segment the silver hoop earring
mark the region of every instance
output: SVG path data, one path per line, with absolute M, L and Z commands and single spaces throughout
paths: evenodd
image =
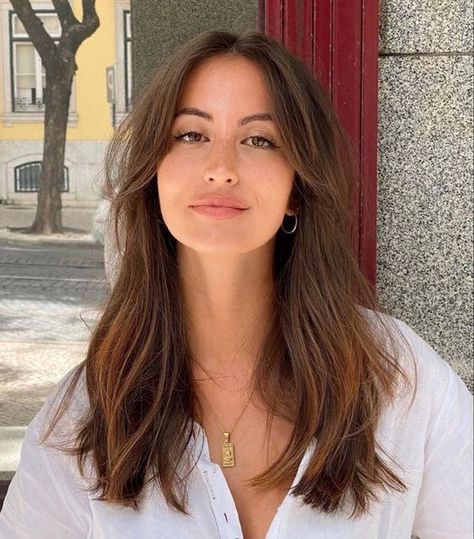
M 298 221 L 297 215 L 295 213 L 293 216 L 295 219 L 294 225 L 292 229 L 290 230 L 286 230 L 284 226 L 284 220 L 281 226 L 281 228 L 285 234 L 290 234 L 294 233 L 297 227 Z M 288 216 L 286 217 L 290 217 L 292 216 Z

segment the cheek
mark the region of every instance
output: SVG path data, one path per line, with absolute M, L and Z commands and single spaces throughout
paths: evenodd
M 189 168 L 183 166 L 183 162 L 179 159 L 175 159 L 170 155 L 165 157 L 161 163 L 157 168 L 157 183 L 159 199 L 162 212 L 166 211 L 167 207 L 175 205 L 177 203 L 180 193 L 182 196 L 184 186 L 188 180 Z
M 255 187 L 255 192 L 257 199 L 257 204 L 266 207 L 269 212 L 277 213 L 284 213 L 292 190 L 295 175 L 294 170 L 285 163 L 275 162 L 268 162 L 266 166 L 251 170 L 249 173 L 254 179 L 252 183 Z

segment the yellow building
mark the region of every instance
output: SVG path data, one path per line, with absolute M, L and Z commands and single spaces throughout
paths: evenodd
M 76 56 L 77 70 L 73 84 L 67 134 L 64 183 L 62 200 L 64 206 L 96 206 L 98 197 L 98 192 L 105 148 L 113 129 L 113 119 L 118 122 L 127 111 L 131 93 L 131 55 L 130 0 L 109 0 L 96 3 L 100 24 L 96 32 L 81 45 Z M 34 204 L 37 198 L 38 178 L 42 157 L 44 110 L 43 98 L 44 72 L 40 59 L 8 0 L 0 0 L 0 122 L 0 202 L 11 204 Z M 60 26 L 51 2 L 32 0 L 32 4 L 52 38 L 60 36 Z M 81 0 L 70 0 L 77 18 L 81 19 Z M 115 88 L 115 104 L 108 103 L 107 82 Z M 107 78 L 106 71 L 111 65 L 114 69 Z

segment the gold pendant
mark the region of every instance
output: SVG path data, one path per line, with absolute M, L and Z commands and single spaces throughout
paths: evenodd
M 235 467 L 235 459 L 234 446 L 229 440 L 230 436 L 230 432 L 224 432 L 225 439 L 222 446 L 222 467 Z

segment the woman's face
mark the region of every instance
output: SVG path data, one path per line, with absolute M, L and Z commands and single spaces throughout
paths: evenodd
M 219 56 L 206 61 L 191 73 L 185 85 L 171 131 L 172 141 L 170 149 L 159 164 L 157 170 L 160 206 L 165 223 L 178 242 L 198 252 L 231 255 L 251 251 L 267 244 L 271 249 L 275 235 L 283 220 L 285 213 L 294 214 L 288 203 L 295 174 L 281 147 L 282 142 L 272 118 L 273 106 L 267 91 L 261 71 L 254 63 L 243 57 Z

